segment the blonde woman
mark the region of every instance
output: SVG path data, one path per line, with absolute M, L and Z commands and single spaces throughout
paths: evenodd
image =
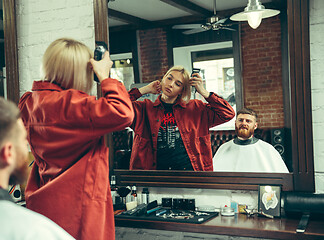
M 32 91 L 24 94 L 20 100 L 19 105 L 24 123 L 27 129 L 29 143 L 35 159 L 25 192 L 27 207 L 48 217 L 62 227 L 74 237 L 79 240 L 92 239 L 114 239 L 115 237 L 113 209 L 109 183 L 109 172 L 108 151 L 103 136 L 107 133 L 124 129 L 132 122 L 134 114 L 132 104 L 122 83 L 108 77 L 112 64 L 107 51 L 101 61 L 95 61 L 92 57 L 92 51 L 82 43 L 72 39 L 62 38 L 51 43 L 44 54 L 42 66 L 45 80 L 33 82 Z M 93 70 L 101 83 L 102 97 L 98 99 L 89 95 L 93 82 Z
M 214 93 L 208 91 L 204 88 L 202 79 L 198 73 L 194 73 L 192 77 L 182 66 L 174 66 L 167 71 L 161 82 L 157 80 L 139 89 L 135 88 L 130 90 L 129 94 L 132 101 L 135 113 L 135 117 L 131 127 L 135 133 L 130 163 L 130 169 L 140 169 L 149 170 L 153 169 L 164 170 L 180 170 L 213 171 L 211 143 L 210 139 L 209 128 L 221 124 L 230 120 L 236 115 L 230 104 Z M 207 104 L 200 100 L 190 100 L 191 91 L 191 87 L 195 87 L 198 93 L 206 99 Z M 146 99 L 142 101 L 135 100 L 147 93 L 157 94 L 161 93 L 155 102 Z

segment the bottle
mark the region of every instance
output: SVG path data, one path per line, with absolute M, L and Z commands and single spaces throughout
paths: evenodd
M 124 204 L 128 203 L 129 202 L 134 201 L 132 200 L 133 198 L 131 194 L 131 189 L 133 189 L 129 186 L 127 186 L 126 189 L 128 189 L 128 192 L 125 198 L 125 200 Z
M 133 201 L 137 202 L 137 193 L 136 186 L 132 186 L 132 189 L 131 194 L 132 198 L 131 201 Z
M 148 204 L 149 202 L 149 192 L 148 188 L 143 188 L 142 195 L 142 203 Z
M 118 189 L 116 185 L 116 177 L 117 176 L 113 175 L 112 174 L 110 183 L 111 187 L 111 193 L 113 204 L 115 205 L 116 203 L 115 198 L 116 200 L 116 196 L 118 196 L 117 189 Z

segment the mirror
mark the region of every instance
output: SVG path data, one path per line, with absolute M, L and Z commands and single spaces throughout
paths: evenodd
M 311 130 L 305 129 L 304 135 L 297 135 L 301 138 L 306 137 L 299 140 L 302 142 L 308 141 L 308 146 L 301 150 L 305 153 L 302 153 L 296 149 L 292 149 L 291 160 L 289 168 L 292 172 L 288 174 L 266 174 L 267 179 L 260 179 L 261 176 L 255 173 L 246 174 L 238 173 L 211 173 L 195 172 L 195 174 L 189 173 L 169 171 L 170 172 L 158 171 L 134 171 L 120 170 L 116 169 L 115 172 L 120 180 L 119 184 L 134 184 L 146 186 L 173 186 L 181 184 L 185 186 L 199 187 L 203 186 L 220 188 L 235 189 L 245 189 L 249 188 L 254 189 L 256 185 L 252 186 L 249 182 L 252 179 L 258 179 L 258 184 L 265 180 L 269 183 L 273 183 L 271 177 L 276 178 L 276 184 L 281 184 L 285 190 L 303 189 L 309 191 L 314 191 L 314 182 L 310 177 L 313 173 L 312 163 L 313 165 L 312 146 L 312 137 Z M 303 22 L 303 28 L 300 27 L 300 17 L 292 14 L 309 2 L 300 0 L 301 4 L 297 4 L 292 1 L 287 1 L 288 21 L 288 27 L 285 17 L 281 18 L 282 24 L 282 39 L 286 39 L 288 46 L 288 35 L 285 35 L 288 28 L 290 53 L 288 52 L 288 48 L 285 44 L 285 40 L 282 40 L 282 52 L 283 58 L 282 71 L 288 68 L 288 61 L 290 61 L 290 72 L 283 72 L 283 79 L 286 79 L 282 87 L 284 94 L 284 109 L 285 115 L 284 124 L 288 131 L 288 136 L 294 141 L 294 137 L 297 131 L 296 123 L 299 125 L 303 123 L 295 121 L 296 108 L 300 112 L 297 105 L 303 99 L 309 101 L 309 97 L 305 94 L 310 90 L 306 88 L 298 89 L 301 94 L 300 99 L 296 102 L 297 95 L 295 83 L 301 88 L 301 83 L 310 81 L 309 76 L 304 77 L 300 75 L 291 75 L 292 71 L 297 71 L 296 64 L 296 58 L 306 56 L 300 56 L 296 53 L 297 49 L 292 48 L 296 43 L 300 44 L 301 39 L 295 35 L 296 28 L 300 31 L 305 31 L 308 35 L 308 25 L 305 30 L 305 22 Z M 301 187 L 300 179 L 306 178 L 311 183 L 309 187 Z M 304 166 L 299 164 L 306 161 L 308 169 L 299 172 Z M 119 33 L 116 29 L 112 27 L 110 33 L 111 35 Z M 307 112 L 307 119 L 311 115 L 308 109 L 301 108 Z M 285 15 L 286 10 L 281 8 L 281 16 Z M 245 89 L 242 89 L 245 94 L 252 94 Z M 305 63 L 304 68 L 309 68 L 308 63 Z M 114 50 L 112 41 L 111 48 L 112 53 Z M 308 119 L 304 124 L 311 124 Z M 245 34 L 251 34 L 253 30 L 250 33 L 246 30 Z M 245 96 L 245 102 L 248 97 L 252 96 Z M 304 13 L 306 16 L 308 19 L 308 13 Z M 302 42 L 302 44 L 307 44 L 307 42 Z M 173 62 L 169 58 L 168 62 Z M 243 74 L 248 70 L 243 70 Z M 291 78 L 289 83 L 289 73 Z M 306 108 L 311 108 L 309 104 Z M 295 185 L 292 184 L 294 179 Z M 166 39 L 170 40 L 170 36 Z M 265 24 L 265 19 L 262 24 Z M 248 77 L 244 76 L 245 80 Z M 300 134 L 300 127 L 298 131 Z M 290 54 L 289 60 L 288 54 Z
M 311 112 L 310 89 L 309 48 L 309 39 L 308 12 L 303 10 L 308 8 L 308 0 L 298 0 L 300 1 L 287 0 L 287 15 L 289 43 L 289 74 L 290 78 L 289 85 L 290 93 L 287 97 L 290 109 L 287 113 L 290 117 L 284 119 L 290 119 L 288 123 L 291 129 L 292 149 L 293 172 L 288 174 L 268 174 L 240 173 L 224 173 L 200 172 L 193 174 L 189 172 L 136 171 L 114 170 L 117 177 L 118 184 L 125 185 L 151 186 L 209 188 L 236 189 L 257 190 L 257 184 L 277 184 L 282 185 L 284 190 L 305 191 L 314 192 L 314 175 L 312 125 Z M 15 0 L 3 1 L 4 21 L 4 31 L 6 39 L 5 44 L 12 52 L 6 55 L 6 64 L 7 72 L 11 73 L 8 77 L 8 90 L 13 92 L 8 94 L 8 98 L 18 102 L 19 96 L 18 66 L 17 55 L 16 33 L 15 20 Z M 95 0 L 94 4 L 96 41 L 108 41 L 107 21 L 105 21 L 107 16 L 106 1 L 100 0 Z M 114 34 L 111 30 L 110 34 Z M 138 71 L 135 75 L 139 75 Z
M 282 132 L 287 132 L 288 139 L 290 126 L 285 123 L 284 113 L 289 103 L 283 101 L 283 91 L 288 94 L 288 73 L 283 71 L 282 62 L 287 66 L 288 57 L 281 56 L 281 44 L 283 43 L 282 49 L 286 49 L 288 36 L 284 35 L 281 39 L 281 32 L 286 32 L 286 7 L 283 5 L 281 17 L 265 19 L 258 30 L 254 30 L 243 22 L 240 28 L 236 22 L 229 22 L 226 29 L 204 31 L 188 35 L 181 29 L 172 29 L 183 25 L 177 21 L 164 26 L 156 27 L 157 24 L 147 25 L 136 32 L 134 30 L 116 29 L 117 27 L 110 27 L 110 46 L 112 56 L 128 51 L 134 52 L 134 47 L 140 54 L 133 53 L 133 59 L 137 59 L 140 64 L 133 67 L 141 70 L 141 81 L 146 82 L 162 78 L 169 66 L 174 65 L 182 65 L 191 72 L 192 66 L 201 68 L 201 74 L 206 81 L 206 90 L 215 92 L 228 100 L 232 92 L 227 92 L 231 85 L 235 85 L 233 107 L 240 110 L 244 105 L 253 109 L 259 114 L 259 124 L 263 139 L 272 142 L 273 132 L 269 128 L 281 128 L 286 127 Z M 219 141 L 230 140 L 234 135 L 233 131 L 214 132 L 221 130 L 234 130 L 234 120 L 226 124 L 229 129 L 223 128 L 223 125 L 212 129 L 212 146 L 214 154 L 219 145 L 218 138 L 223 138 Z M 234 62 L 233 80 L 226 82 L 223 78 L 225 67 L 232 67 Z M 128 10 L 116 2 L 111 2 L 107 5 L 113 8 L 113 16 L 118 15 L 114 12 Z M 285 140 L 286 149 L 283 154 L 287 164 L 292 170 L 290 151 Z M 212 85 L 215 80 L 210 75 L 216 76 L 218 72 L 222 73 L 216 79 L 222 80 Z M 128 163 L 114 164 L 118 168 L 125 169 Z M 149 14 L 140 15 L 144 12 L 149 12 L 144 10 L 136 15 L 147 19 Z M 233 59 L 231 64 L 225 62 L 222 67 L 220 61 Z M 273 101 L 271 107 L 265 107 L 270 100 Z M 225 1 L 217 1 L 220 8 Z M 216 68 L 220 69 L 211 74 L 207 74 Z M 122 159 L 116 159 L 114 163 L 120 163 Z M 289 122 L 291 116 L 287 116 L 285 121 Z M 116 146 L 115 150 L 119 151 L 120 146 Z M 132 45 L 131 40 L 138 43 Z M 205 67 L 208 63 L 212 67 Z M 201 31 L 199 24 L 197 30 Z M 241 64 L 244 70 L 241 71 Z M 216 14 L 226 14 L 221 12 Z M 131 37 L 136 35 L 138 38 Z M 198 1 L 202 3 L 207 1 Z

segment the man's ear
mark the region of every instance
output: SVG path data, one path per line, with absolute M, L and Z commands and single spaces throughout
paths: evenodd
M 256 121 L 254 128 L 254 130 L 256 130 L 258 126 L 257 122 Z
M 13 144 L 9 142 L 8 142 L 4 144 L 0 150 L 0 155 L 1 161 L 0 166 L 5 166 L 10 165 L 11 160 L 12 162 L 13 154 Z

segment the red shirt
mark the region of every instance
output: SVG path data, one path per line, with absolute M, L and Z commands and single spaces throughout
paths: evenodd
M 75 238 L 80 240 L 99 239 L 114 239 L 115 235 L 113 209 L 109 183 L 109 170 L 108 149 L 105 144 L 103 135 L 110 132 L 122 130 L 132 122 L 134 114 L 131 102 L 124 86 L 115 79 L 107 79 L 100 83 L 104 97 L 98 99 L 83 92 L 73 89 L 64 90 L 57 85 L 48 82 L 34 81 L 32 91 L 25 93 L 20 100 L 19 105 L 24 123 L 27 129 L 28 139 L 35 161 L 27 185 L 25 194 L 28 208 L 46 216 L 62 227 Z
M 206 99 L 208 103 L 198 100 L 190 100 L 187 104 L 179 98 L 173 107 L 173 113 L 182 139 L 188 155 L 195 171 L 213 171 L 212 156 L 211 141 L 209 132 L 209 128 L 226 122 L 230 120 L 235 116 L 235 112 L 227 101 L 213 93 Z M 154 102 L 147 99 L 143 101 L 135 101 L 142 95 L 137 88 L 133 88 L 128 92 L 133 103 L 135 113 L 135 117 L 131 127 L 134 131 L 134 139 L 130 162 L 130 169 L 152 170 L 156 169 L 157 138 L 164 112 L 163 106 L 161 102 L 161 96 Z

